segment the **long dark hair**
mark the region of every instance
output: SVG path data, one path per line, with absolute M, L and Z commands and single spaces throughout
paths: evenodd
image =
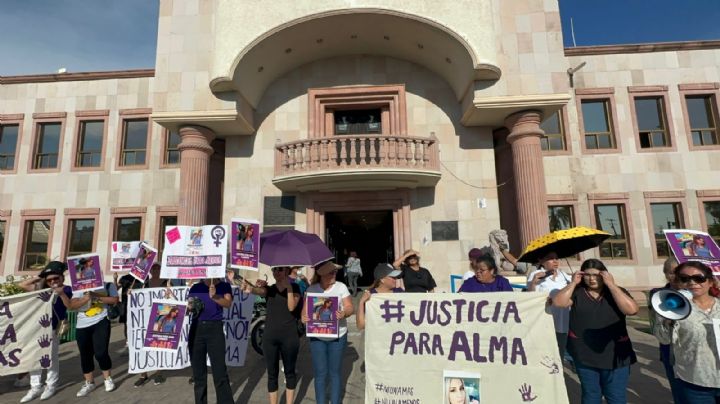
M 585 260 L 581 265 L 580 271 L 584 271 L 587 269 L 596 269 L 600 271 L 608 271 L 607 267 L 605 265 L 601 260 L 593 258 L 592 258 Z
M 691 268 L 696 269 L 702 272 L 705 277 L 712 282 L 709 293 L 712 297 L 720 297 L 720 290 L 717 286 L 717 283 L 713 274 L 712 269 L 703 263 L 698 261 L 688 261 L 677 266 L 674 271 L 676 278 L 680 274 L 681 270 L 687 268 Z

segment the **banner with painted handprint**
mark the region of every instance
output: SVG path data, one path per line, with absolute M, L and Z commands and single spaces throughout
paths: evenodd
M 433 294 L 398 293 L 373 294 L 366 305 L 365 357 L 366 373 L 365 403 L 481 403 L 522 402 L 568 404 L 561 359 L 557 347 L 552 315 L 545 312 L 546 292 L 523 293 Z M 408 377 L 408 369 L 412 369 L 412 377 Z
M 28 372 L 32 370 L 47 369 L 51 366 L 51 348 L 53 335 L 52 326 L 52 307 L 54 296 L 50 290 L 45 290 L 4 297 L 0 298 L 0 376 Z
M 226 266 L 228 251 L 228 227 L 224 225 L 207 225 L 203 226 L 168 226 L 165 230 L 165 247 L 163 251 L 161 271 L 161 279 L 189 279 L 222 278 L 226 277 Z

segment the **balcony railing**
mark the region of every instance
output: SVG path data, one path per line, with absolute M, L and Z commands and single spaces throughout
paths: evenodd
M 428 138 L 405 136 L 354 135 L 343 135 L 334 137 L 302 140 L 276 145 L 275 176 L 283 176 L 318 171 L 327 171 L 350 170 L 361 168 L 381 168 L 432 171 L 439 171 L 439 156 L 436 138 Z

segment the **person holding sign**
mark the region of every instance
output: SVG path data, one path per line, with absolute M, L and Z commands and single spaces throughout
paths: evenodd
M 295 371 L 300 342 L 299 336 L 297 332 L 297 322 L 296 309 L 300 301 L 300 290 L 298 285 L 290 281 L 289 277 L 290 267 L 273 267 L 272 272 L 276 282 L 273 286 L 267 286 L 266 282 L 258 280 L 255 288 L 246 283 L 243 288 L 245 292 L 266 298 L 266 319 L 262 342 L 264 355 L 268 373 L 268 391 L 270 404 L 278 404 L 278 379 L 280 358 L 282 357 L 286 384 L 286 402 L 291 404 L 294 400 L 294 392 L 297 382 Z
M 583 404 L 599 404 L 604 396 L 608 404 L 617 404 L 626 403 L 627 384 L 630 372 L 630 366 L 637 361 L 627 330 L 625 318 L 638 312 L 638 306 L 626 290 L 618 286 L 602 261 L 595 259 L 587 259 L 581 266 L 581 270 L 573 274 L 571 283 L 556 294 L 553 298 L 553 306 L 570 309 L 569 331 L 567 348 L 573 358 L 581 385 Z
M 307 289 L 307 293 L 322 293 L 335 295 L 339 297 L 342 307 L 336 314 L 339 321 L 339 337 L 310 337 L 310 348 L 315 379 L 314 384 L 316 397 L 316 402 L 321 403 L 327 402 L 325 393 L 328 375 L 330 379 L 330 404 L 337 404 L 341 403 L 341 380 L 342 358 L 347 342 L 347 318 L 353 314 L 354 310 L 350 294 L 346 285 L 336 280 L 338 266 L 329 260 L 315 267 L 315 274 L 311 286 Z M 302 320 L 305 324 L 309 321 L 307 310 L 303 310 Z
M 394 269 L 390 264 L 384 263 L 379 263 L 374 270 L 374 275 L 375 281 L 371 288 L 364 291 L 359 303 L 356 319 L 358 329 L 362 331 L 365 327 L 365 305 L 372 295 L 372 294 L 395 293 L 401 293 L 405 290 L 396 287 L 397 283 L 397 277 L 401 274 L 399 270 Z
M 675 270 L 675 280 L 692 294 L 690 315 L 683 320 L 673 321 L 657 317 L 653 332 L 661 344 L 671 344 L 675 360 L 674 365 L 675 377 L 679 378 L 681 394 L 686 402 L 692 404 L 716 403 L 720 393 L 720 374 L 718 346 L 720 342 L 720 306 L 718 297 L 713 295 L 712 289 L 717 283 L 710 268 L 699 261 L 689 261 L 679 265 Z
M 465 293 L 496 292 L 512 292 L 512 288 L 508 279 L 502 276 L 496 274 L 497 270 L 493 257 L 488 256 L 483 256 L 476 259 L 474 263 L 475 276 L 464 281 L 458 292 Z
M 209 357 L 218 404 L 233 403 L 232 392 L 230 388 L 229 379 L 225 362 L 225 341 L 223 317 L 223 309 L 231 307 L 232 303 L 232 289 L 229 283 L 222 281 L 215 284 L 212 279 L 206 279 L 195 284 L 190 288 L 188 296 L 188 311 L 192 313 L 192 320 L 188 342 L 191 358 L 195 400 L 196 404 L 207 404 L 207 370 L 206 357 Z

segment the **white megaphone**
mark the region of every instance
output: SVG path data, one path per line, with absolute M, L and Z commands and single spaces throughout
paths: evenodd
M 686 290 L 676 290 L 667 288 L 663 288 L 655 292 L 651 298 L 651 306 L 658 315 L 666 319 L 674 321 L 682 320 L 688 317 L 691 312 L 691 307 L 690 300 L 692 296 L 690 292 Z

